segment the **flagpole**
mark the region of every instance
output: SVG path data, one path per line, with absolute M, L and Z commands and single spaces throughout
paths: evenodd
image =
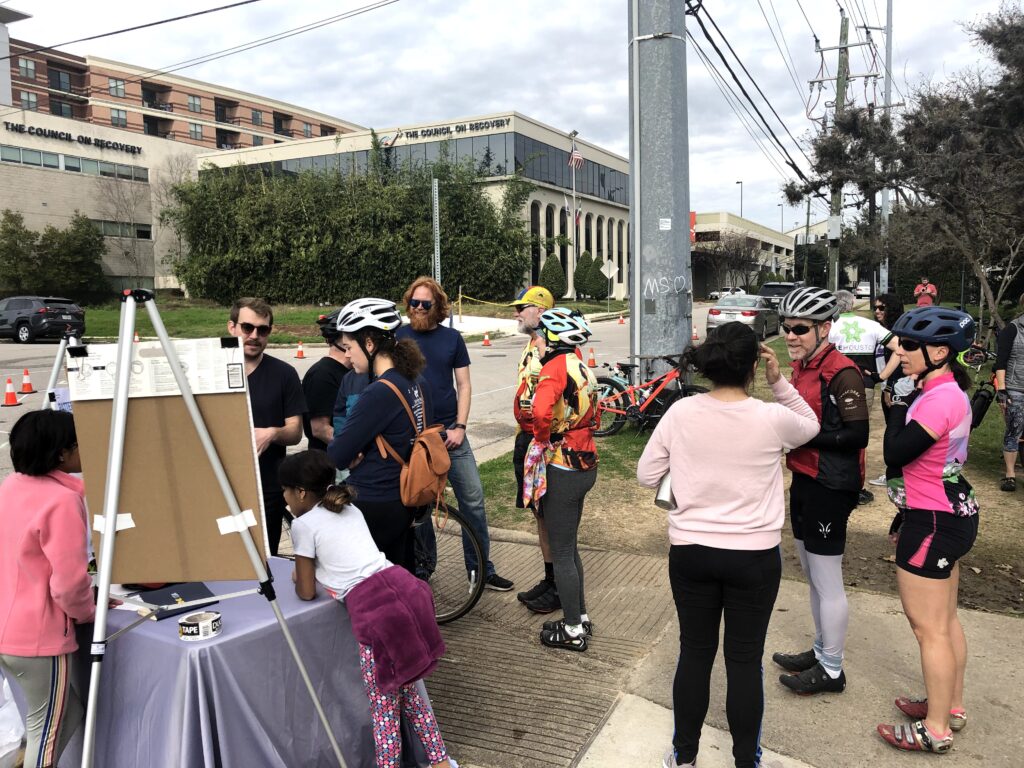
M 570 217 L 572 223 L 573 259 L 573 263 L 568 271 L 569 276 L 574 274 L 576 266 L 579 260 L 579 250 L 578 246 L 579 234 L 577 206 L 576 181 L 576 163 L 574 157 L 576 151 L 575 138 L 578 132 L 574 130 L 570 134 L 571 143 L 572 143 L 570 155 L 572 194 L 572 209 Z M 578 295 L 577 287 L 573 284 L 573 292 Z

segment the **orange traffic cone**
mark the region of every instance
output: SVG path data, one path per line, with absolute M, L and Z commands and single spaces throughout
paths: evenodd
M 624 321 L 623 314 L 622 316 L 621 312 L 618 320 L 618 324 L 620 325 L 625 324 Z
M 140 339 L 137 331 L 134 332 L 134 337 L 133 342 L 135 343 L 139 343 Z
M 696 328 L 694 328 L 692 332 L 692 336 L 691 339 L 694 343 L 699 341 L 699 337 Z
M 23 379 L 20 392 L 23 394 L 32 394 L 36 392 L 32 384 L 30 377 L 29 371 L 27 368 L 23 370 Z
M 6 383 L 6 389 L 4 398 L 4 402 L 0 406 L 1 407 L 10 407 L 23 405 L 18 400 L 15 392 L 13 382 L 11 377 L 8 377 Z
M 484 340 L 483 338 L 482 346 L 487 347 L 491 346 L 491 343 L 489 337 L 489 335 L 486 331 L 484 334 Z
M 303 342 L 299 341 L 298 346 L 297 352 L 294 359 L 305 359 L 302 343 Z
M 589 354 L 587 362 L 587 366 L 591 368 L 596 368 L 597 366 L 593 348 L 591 347 L 589 350 Z

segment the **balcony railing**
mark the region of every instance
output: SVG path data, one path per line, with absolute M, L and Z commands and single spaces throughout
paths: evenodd
M 230 150 L 241 148 L 243 145 L 239 143 L 219 142 L 218 147 L 219 149 Z
M 151 109 L 168 112 L 173 112 L 174 110 L 173 104 L 169 103 L 143 99 L 142 102 L 143 106 Z

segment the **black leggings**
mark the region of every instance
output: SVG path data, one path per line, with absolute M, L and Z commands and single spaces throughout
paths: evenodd
M 759 736 L 764 707 L 762 659 L 767 629 L 778 591 L 781 575 L 780 547 L 760 551 L 726 550 L 697 545 L 672 545 L 669 557 L 669 576 L 680 624 L 680 655 L 673 686 L 673 705 L 675 725 L 673 744 L 679 763 L 691 762 L 696 759 L 702 725 L 708 709 L 712 668 L 717 654 L 721 616 L 725 614 L 724 651 L 727 679 L 727 717 L 733 740 L 733 755 L 737 768 L 755 768 L 760 757 Z
M 566 624 L 579 625 L 582 613 L 587 613 L 584 590 L 584 572 L 578 549 L 578 531 L 582 515 L 585 497 L 596 482 L 597 468 L 584 471 L 568 471 L 549 466 L 547 470 L 547 490 L 541 501 L 546 524 L 553 563 L 555 583 L 562 605 Z
M 400 500 L 390 501 L 365 501 L 356 499 L 355 505 L 362 512 L 374 542 L 392 564 L 401 566 L 415 574 L 414 540 L 411 527 L 413 516 L 412 511 L 403 505 Z

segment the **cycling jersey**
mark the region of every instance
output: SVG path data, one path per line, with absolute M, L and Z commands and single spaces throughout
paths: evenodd
M 886 344 L 892 335 L 890 331 L 876 321 L 858 316 L 851 313 L 847 313 L 840 316 L 833 324 L 829 334 L 829 342 L 835 345 L 839 351 L 859 365 L 863 369 L 878 369 L 876 360 L 877 348 Z
M 597 466 L 597 454 L 593 436 L 597 409 L 598 387 L 592 371 L 573 352 L 555 352 L 545 355 L 533 402 L 533 424 L 535 439 L 539 442 L 552 442 L 554 449 L 553 455 L 548 458 L 548 464 L 576 470 L 589 470 Z
M 533 434 L 533 398 L 542 368 L 540 351 L 537 346 L 538 340 L 533 335 L 521 354 L 518 371 L 518 383 L 514 398 L 514 416 L 517 422 L 517 427 L 520 431 Z

